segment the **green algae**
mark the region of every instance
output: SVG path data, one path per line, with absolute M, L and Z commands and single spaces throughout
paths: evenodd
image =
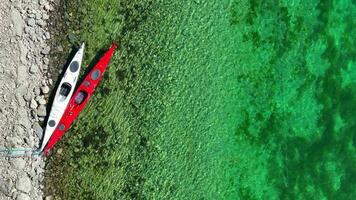
M 85 62 L 89 63 L 98 49 L 105 47 L 113 40 L 120 43 L 121 52 L 116 54 L 107 74 L 97 93 L 60 145 L 64 150 L 64 155 L 51 157 L 49 176 L 55 182 L 48 186 L 50 193 L 56 188 L 56 194 L 66 199 L 353 199 L 356 195 L 353 189 L 356 185 L 355 178 L 356 107 L 355 74 L 355 23 L 352 19 L 356 9 L 353 1 L 258 1 L 250 0 L 214 1 L 69 1 L 67 9 L 78 29 L 67 29 L 68 33 L 89 44 Z

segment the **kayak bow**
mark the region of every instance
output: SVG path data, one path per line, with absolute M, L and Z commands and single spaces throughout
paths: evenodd
M 43 151 L 43 150 L 54 131 L 58 123 L 62 117 L 67 106 L 71 98 L 75 88 L 77 82 L 82 61 L 84 49 L 84 42 L 73 58 L 66 71 L 62 78 L 55 95 L 47 122 L 47 123 L 41 146 L 39 151 Z
M 45 153 L 48 153 L 63 135 L 70 127 L 73 122 L 74 122 L 89 100 L 92 96 L 104 73 L 114 53 L 117 45 L 113 43 L 109 50 L 103 55 L 99 61 L 93 68 L 80 85 L 76 90 L 73 96 L 70 100 L 69 104 L 65 111 L 63 116 L 60 121 L 48 143 L 44 150 Z

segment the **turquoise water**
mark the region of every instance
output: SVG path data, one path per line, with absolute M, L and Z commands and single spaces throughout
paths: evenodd
M 355 186 L 355 142 L 356 100 L 354 76 L 355 67 L 355 19 L 355 5 L 350 1 L 266 1 L 262 3 L 255 1 L 224 1 L 195 4 L 186 3 L 182 10 L 175 10 L 179 5 L 174 6 L 170 13 L 174 16 L 182 15 L 175 27 L 184 33 L 175 37 L 178 50 L 172 54 L 173 61 L 168 62 L 167 68 L 171 69 L 168 76 L 172 77 L 170 94 L 164 104 L 167 104 L 161 126 L 156 130 L 160 135 L 157 144 L 162 144 L 167 160 L 158 159 L 163 163 L 152 170 L 158 182 L 163 177 L 171 177 L 173 186 L 179 183 L 183 193 L 177 193 L 178 199 L 219 199 L 351 199 L 356 196 L 352 190 Z M 162 172 L 158 167 L 167 165 L 169 170 Z
M 85 194 L 97 199 L 244 199 L 356 199 L 356 173 L 356 131 L 356 96 L 355 1 L 307 1 L 287 0 L 281 1 L 225 0 L 221 1 L 136 1 L 128 6 L 122 2 L 118 15 L 124 10 L 130 11 L 118 19 L 128 22 L 123 25 L 117 22 L 123 31 L 116 33 L 122 45 L 122 55 L 115 58 L 100 92 L 75 126 L 70 140 L 65 140 L 67 151 L 75 150 L 80 156 L 70 153 L 61 160 L 66 175 L 61 178 L 68 194 Z M 107 1 L 102 1 L 102 9 L 115 10 Z M 90 149 L 82 149 L 82 140 L 89 141 Z M 87 32 L 82 37 L 94 38 L 93 32 Z M 105 135 L 105 142 L 100 142 L 100 134 Z M 99 122 L 103 126 L 92 130 Z M 107 36 L 102 41 L 108 41 L 112 38 Z M 107 156 L 97 155 L 98 151 Z M 95 23 L 96 29 L 102 25 Z M 99 102 L 99 107 L 92 107 Z

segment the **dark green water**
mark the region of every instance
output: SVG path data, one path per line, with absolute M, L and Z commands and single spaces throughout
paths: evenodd
M 150 1 L 117 4 L 120 8 L 117 14 L 129 10 L 120 20 L 129 22 L 117 24 L 119 31 L 99 39 L 106 43 L 113 38 L 122 42 L 122 55 L 115 58 L 100 92 L 73 129 L 72 135 L 65 138 L 67 155 L 60 162 L 66 175 L 61 177 L 65 189 L 63 193 L 73 197 L 78 193 L 97 199 L 303 199 L 356 199 L 356 173 L 356 39 L 356 2 L 350 0 L 330 1 L 276 1 L 237 0 L 209 1 Z M 89 40 L 95 38 L 95 33 L 87 32 L 83 26 L 82 38 Z M 103 2 L 105 10 L 116 10 Z M 107 27 L 93 22 L 96 27 Z M 91 52 L 96 48 L 89 46 Z

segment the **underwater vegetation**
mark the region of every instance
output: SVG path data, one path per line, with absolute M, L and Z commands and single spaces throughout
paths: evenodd
M 58 147 L 64 150 L 61 155 L 55 154 L 50 158 L 47 191 L 65 199 L 241 199 L 245 200 L 276 199 L 356 199 L 356 173 L 356 40 L 355 2 L 351 0 L 331 1 L 257 0 L 189 1 L 153 0 L 145 1 L 75 0 L 61 2 L 66 9 L 68 26 L 56 40 L 64 41 L 68 50 L 73 43 L 85 40 L 87 44 L 86 63 L 93 59 L 97 50 L 108 46 L 112 40 L 120 42 L 121 52 L 117 53 L 97 92 L 83 113 Z

